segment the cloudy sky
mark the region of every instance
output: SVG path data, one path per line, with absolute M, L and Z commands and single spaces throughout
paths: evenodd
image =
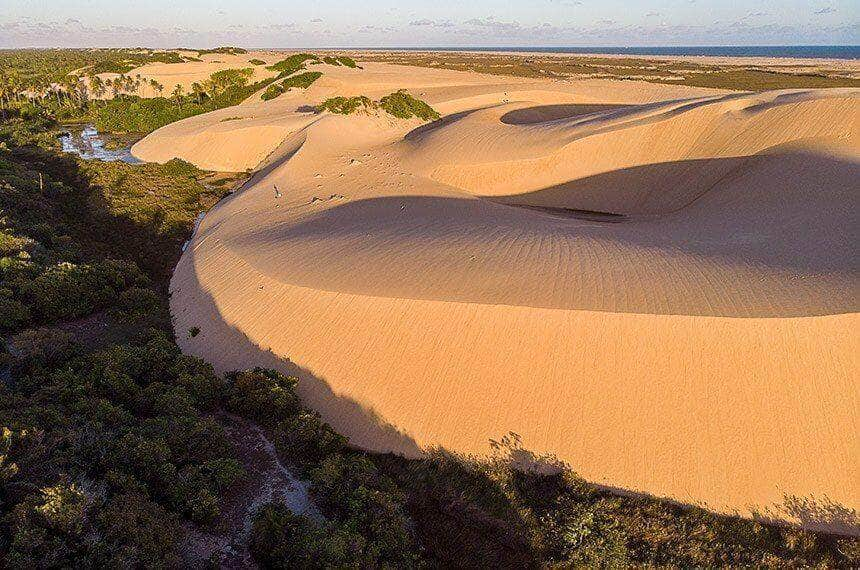
M 309 0 L 0 0 L 0 47 L 87 47 L 91 46 L 208 47 L 227 44 L 252 47 L 587 46 L 860 44 L 860 0 Z

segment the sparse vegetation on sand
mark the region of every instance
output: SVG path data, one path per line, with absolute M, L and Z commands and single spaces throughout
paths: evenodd
M 566 56 L 487 53 L 483 54 L 447 52 L 426 53 L 404 52 L 386 52 L 362 55 L 364 60 L 510 76 L 541 78 L 575 79 L 598 78 L 625 80 L 637 80 L 649 82 L 746 91 L 761 91 L 775 89 L 844 87 L 860 87 L 860 79 L 843 75 L 837 70 L 817 69 L 806 66 L 774 66 L 763 68 L 757 65 L 709 65 L 668 59 L 585 56 Z
M 397 118 L 406 119 L 417 117 L 423 120 L 435 120 L 440 117 L 439 113 L 423 101 L 412 96 L 403 89 L 383 97 L 379 102 L 370 100 L 367 96 L 343 97 L 336 97 L 328 99 L 320 104 L 316 108 L 318 112 L 328 111 L 332 113 L 348 115 L 360 110 L 370 110 L 379 108 Z
M 273 84 L 268 87 L 261 97 L 264 100 L 271 100 L 288 91 L 292 88 L 306 89 L 318 79 L 322 76 L 322 72 L 305 72 L 290 77 L 278 83 Z
M 351 58 L 347 56 L 325 56 L 322 60 L 325 64 L 337 66 L 343 66 L 351 68 L 356 68 L 358 67 L 355 61 Z
M 264 61 L 259 59 L 254 58 L 254 59 L 249 60 L 249 63 L 256 66 L 263 65 L 267 62 Z
M 246 49 L 232 46 L 223 46 L 218 48 L 209 49 L 197 50 L 198 56 L 209 54 L 215 54 L 238 55 L 244 54 L 248 53 Z

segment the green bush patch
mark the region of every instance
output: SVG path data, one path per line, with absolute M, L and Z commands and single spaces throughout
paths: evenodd
M 327 99 L 316 107 L 317 112 L 328 111 L 332 113 L 346 115 L 351 114 L 361 109 L 371 109 L 375 107 L 375 103 L 365 96 L 345 97 L 340 96 Z
M 426 121 L 435 120 L 440 117 L 439 113 L 423 101 L 414 97 L 402 89 L 383 97 L 379 102 L 371 101 L 367 96 L 347 97 L 336 97 L 328 99 L 316 107 L 317 112 L 328 111 L 332 113 L 348 115 L 360 110 L 369 110 L 379 108 L 393 116 L 402 119 L 417 117 Z
M 379 106 L 388 113 L 398 118 L 407 119 L 414 116 L 426 121 L 439 119 L 439 113 L 423 101 L 414 97 L 402 89 L 382 98 L 379 103 Z

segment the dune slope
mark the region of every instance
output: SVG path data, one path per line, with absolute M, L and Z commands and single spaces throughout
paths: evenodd
M 353 90 L 371 92 L 393 73 L 407 73 L 411 88 L 447 114 L 431 126 L 376 116 L 310 116 L 298 109 L 314 94 L 295 94 L 255 109 L 257 120 L 279 125 L 277 134 L 238 130 L 221 146 L 218 118 L 196 117 L 150 135 L 152 145 L 178 143 L 184 158 L 203 165 L 243 154 L 243 145 L 265 146 L 266 165 L 241 192 L 222 202 L 206 216 L 173 275 L 171 306 L 181 347 L 224 370 L 253 365 L 273 366 L 300 376 L 302 396 L 359 447 L 414 455 L 430 444 L 470 453 L 487 453 L 490 439 L 515 431 L 529 450 L 556 454 L 592 481 L 743 514 L 763 513 L 815 527 L 855 533 L 860 493 L 858 424 L 857 195 L 860 177 L 859 92 L 846 90 L 736 94 L 625 82 L 518 82 L 439 70 L 412 70 L 378 64 L 355 76 Z M 182 137 L 193 132 L 202 144 L 182 147 Z M 203 331 L 192 339 L 185 331 L 196 326 Z

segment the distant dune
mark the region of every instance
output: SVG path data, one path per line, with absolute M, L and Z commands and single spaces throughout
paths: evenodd
M 256 365 L 275 367 L 301 377 L 300 391 L 307 402 L 359 447 L 414 455 L 433 444 L 468 453 L 486 453 L 492 440 L 512 431 L 534 452 L 554 453 L 592 481 L 746 515 L 756 513 L 852 533 L 860 500 L 860 431 L 858 427 L 858 182 L 860 178 L 860 90 L 789 91 L 746 94 L 635 82 L 533 80 L 369 63 L 361 70 L 330 67 L 310 89 L 198 116 L 159 129 L 133 147 L 137 157 L 161 162 L 175 156 L 215 170 L 261 169 L 242 190 L 208 213 L 173 275 L 171 305 L 180 346 L 224 370 Z M 383 95 L 403 86 L 445 115 L 432 125 L 374 115 L 315 115 L 307 107 L 333 95 Z

